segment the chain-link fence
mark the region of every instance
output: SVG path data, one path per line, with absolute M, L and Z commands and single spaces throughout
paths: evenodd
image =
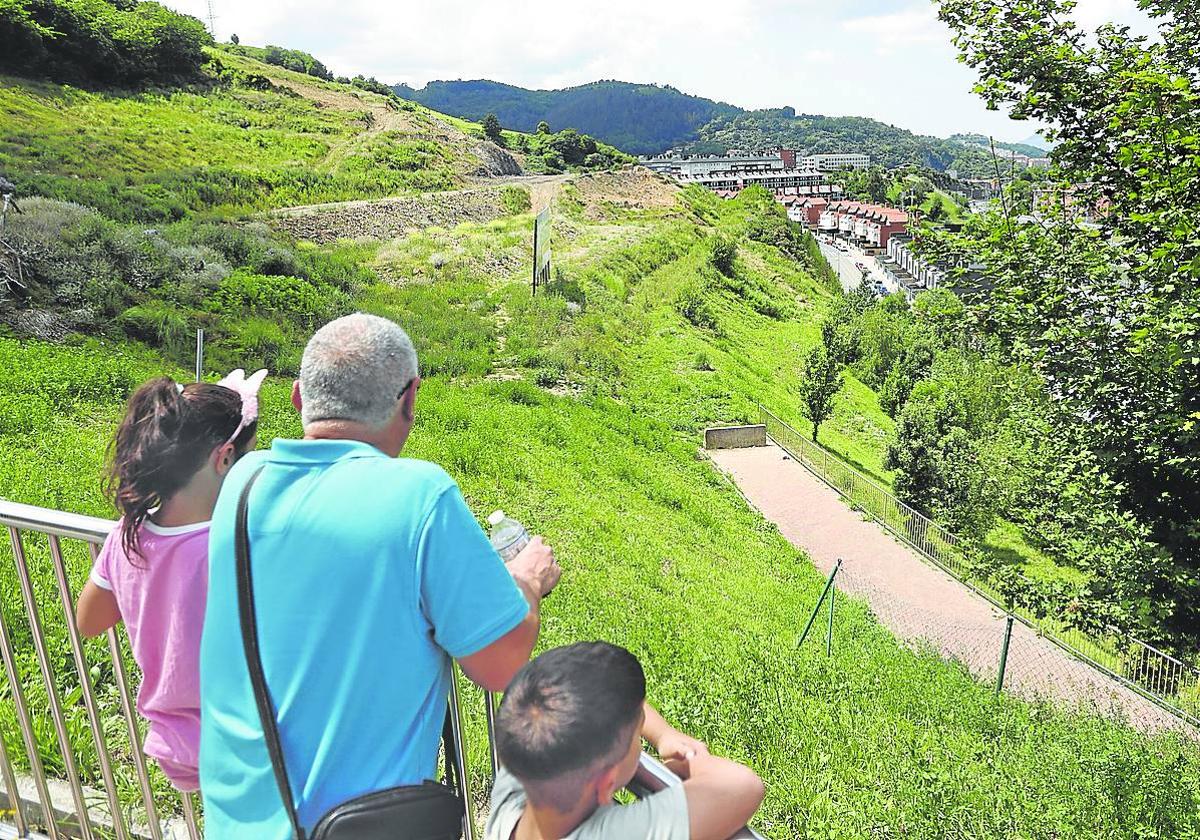
M 1010 611 L 1019 626 L 1014 631 L 1010 656 L 1031 660 L 1053 657 L 1072 662 L 1081 674 L 1066 673 L 1075 669 L 1062 669 L 1063 686 L 1076 686 L 1081 697 L 1096 695 L 1092 682 L 1107 686 L 1117 681 L 1122 695 L 1133 693 L 1192 724 L 1200 726 L 1200 669 L 1133 637 L 1114 631 L 1104 635 L 1092 634 L 1017 606 Z M 998 617 L 1005 614 L 1000 595 L 986 581 L 972 575 L 956 535 L 895 497 L 890 491 L 800 433 L 765 408 L 759 406 L 768 436 L 794 459 L 927 560 L 970 588 L 995 608 Z M 882 591 L 874 594 L 885 612 L 876 614 L 903 639 L 910 624 L 936 644 L 939 634 L 963 633 L 956 645 L 965 645 L 980 629 L 954 628 L 939 614 L 936 621 L 909 606 L 907 616 L 886 614 L 888 594 Z M 943 651 L 971 667 L 969 654 L 949 644 Z M 1021 691 L 1036 686 L 1038 680 L 1015 677 Z M 999 646 L 993 659 L 999 662 Z
M 1173 730 L 1196 736 L 1196 731 L 1186 720 L 1127 685 L 1117 681 L 1062 648 L 1017 617 L 979 598 L 978 607 L 954 616 L 918 604 L 895 592 L 870 569 L 839 559 L 798 640 L 801 645 L 819 645 L 829 650 L 838 644 L 833 614 L 847 595 L 865 602 L 878 621 L 910 648 L 932 650 L 942 657 L 960 663 L 979 681 L 1031 701 L 1049 701 L 1061 706 L 1123 720 L 1140 729 L 1156 731 Z

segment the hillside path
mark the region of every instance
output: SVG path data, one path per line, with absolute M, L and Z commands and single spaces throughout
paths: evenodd
M 763 447 L 708 451 L 709 457 L 736 483 L 743 495 L 827 576 L 840 557 L 844 564 L 837 578 L 837 589 L 867 601 L 879 621 L 909 646 L 931 645 L 942 655 L 962 662 L 977 678 L 994 684 L 999 661 L 1005 621 L 1004 614 L 960 582 L 926 562 L 881 527 L 849 507 L 839 494 L 773 444 Z M 1195 737 L 1199 734 L 1180 719 L 1071 655 L 1019 622 L 1014 624 L 1005 677 L 1005 688 L 1028 699 L 1046 698 L 1121 718 L 1146 731 L 1177 730 Z

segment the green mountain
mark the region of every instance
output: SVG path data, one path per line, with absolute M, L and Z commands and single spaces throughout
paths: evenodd
M 494 112 L 505 127 L 531 132 L 542 119 L 555 128 L 571 126 L 631 153 L 651 154 L 682 146 L 692 152 L 723 152 L 732 148 L 763 148 L 782 145 L 814 153 L 857 151 L 868 153 L 874 162 L 889 167 L 916 165 L 938 170 L 955 169 L 963 176 L 983 176 L 989 172 L 990 155 L 962 143 L 918 134 L 868 118 L 798 114 L 790 107 L 749 111 L 724 103 L 683 93 L 673 87 L 606 80 L 561 90 L 531 90 L 487 80 L 433 81 L 420 90 L 403 85 L 395 87 L 397 94 L 441 112 L 475 120 Z
M 612 81 L 602 81 L 560 90 L 531 90 L 487 80 L 466 81 L 432 81 L 419 91 L 402 84 L 394 88 L 401 97 L 419 102 L 435 110 L 476 121 L 493 112 L 506 128 L 532 132 L 543 119 L 554 129 L 571 127 L 632 153 L 647 154 L 663 151 L 698 135 L 700 129 L 718 117 L 742 112 L 734 106 L 683 93 L 673 87 Z

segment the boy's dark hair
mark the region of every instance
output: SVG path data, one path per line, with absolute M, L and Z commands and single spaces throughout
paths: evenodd
M 636 657 L 623 648 L 603 642 L 585 642 L 549 650 L 525 665 L 515 676 L 506 693 L 497 718 L 497 746 L 500 760 L 525 786 L 527 795 L 535 805 L 549 805 L 566 812 L 578 802 L 581 786 L 592 771 L 617 763 L 627 750 L 646 695 L 644 672 Z
M 107 471 L 105 490 L 122 515 L 122 547 L 130 558 L 140 553 L 140 527 L 151 511 L 185 486 L 200 469 L 215 448 L 228 440 L 242 420 L 242 397 L 232 389 L 209 383 L 190 383 L 181 389 L 171 378 L 161 377 L 145 382 L 129 399 L 125 415 L 110 446 L 110 463 Z M 236 453 L 241 454 L 256 433 L 257 423 L 251 423 L 239 433 L 234 443 Z

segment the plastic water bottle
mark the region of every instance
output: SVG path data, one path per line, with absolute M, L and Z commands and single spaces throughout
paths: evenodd
M 488 522 L 491 526 L 490 541 L 504 562 L 510 562 L 530 542 L 530 536 L 522 524 L 516 520 L 506 516 L 502 510 L 496 510 L 488 518 Z

